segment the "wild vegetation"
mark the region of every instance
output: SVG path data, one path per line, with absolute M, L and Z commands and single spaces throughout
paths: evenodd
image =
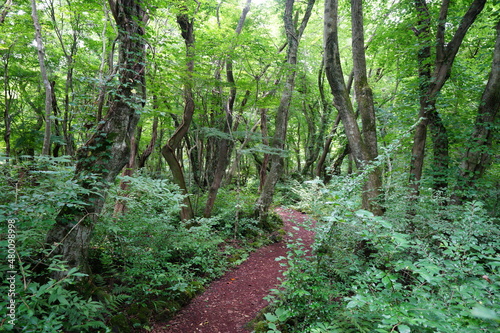
M 493 0 L 394 1 L 282 0 L 255 1 L 79 0 L 32 0 L 28 3 L 5 0 L 0 10 L 0 52 L 2 64 L 0 168 L 1 272 L 15 272 L 15 282 L 1 283 L 0 331 L 39 332 L 131 332 L 150 328 L 151 319 L 167 320 L 209 282 L 245 259 L 250 251 L 276 238 L 280 224 L 272 213 L 273 206 L 288 205 L 317 218 L 315 246 L 308 255 L 298 241 L 285 260 L 289 267 L 282 288 L 269 294 L 272 303 L 255 326 L 257 332 L 491 332 L 499 329 L 500 206 L 499 114 L 500 106 L 500 4 Z M 15 320 L 8 316 L 11 302 L 15 300 Z

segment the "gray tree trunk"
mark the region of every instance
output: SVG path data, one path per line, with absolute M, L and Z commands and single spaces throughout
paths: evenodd
M 286 133 L 288 122 L 288 113 L 295 84 L 297 56 L 299 42 L 306 27 L 312 11 L 315 0 L 308 0 L 308 4 L 299 28 L 294 27 L 293 14 L 294 0 L 287 0 L 285 5 L 284 24 L 288 42 L 287 63 L 289 70 L 284 89 L 283 89 L 279 105 L 277 110 L 275 126 L 275 132 L 270 143 L 271 148 L 277 152 L 284 151 L 286 138 Z M 268 211 L 273 199 L 275 187 L 282 173 L 284 165 L 284 160 L 282 154 L 277 153 L 270 155 L 270 170 L 265 179 L 260 196 L 256 203 L 256 207 L 255 211 L 261 224 L 267 224 Z
M 483 176 L 486 169 L 491 163 L 494 152 L 491 148 L 495 135 L 495 125 L 500 109 L 500 22 L 498 22 L 496 28 L 497 34 L 491 70 L 487 84 L 483 93 L 479 104 L 478 113 L 475 121 L 474 130 L 469 141 L 461 163 L 457 189 L 458 193 L 454 198 L 457 204 L 467 197 L 463 191 L 474 186 L 475 181 Z M 498 129 L 496 132 L 498 136 Z
M 42 151 L 42 155 L 50 155 L 51 133 L 51 122 L 52 100 L 52 88 L 48 78 L 47 72 L 45 64 L 45 51 L 42 38 L 41 30 L 41 26 L 39 22 L 37 9 L 36 4 L 36 0 L 31 0 L 32 9 L 32 13 L 31 15 L 33 20 L 35 31 L 35 37 L 37 48 L 38 53 L 39 65 L 44 86 L 45 90 L 45 125 L 43 145 Z
M 64 206 L 56 218 L 56 223 L 48 232 L 46 242 L 53 247 L 52 254 L 60 254 L 69 267 L 79 267 L 86 272 L 90 271 L 87 259 L 87 252 L 92 232 L 103 206 L 108 187 L 113 181 L 129 160 L 130 149 L 129 145 L 140 117 L 140 112 L 144 104 L 145 92 L 145 25 L 147 17 L 142 7 L 142 0 L 108 0 L 119 31 L 119 65 L 118 76 L 119 82 L 116 94 L 111 97 L 112 102 L 108 113 L 89 140 L 77 152 L 77 164 L 74 178 L 85 188 L 92 189 L 88 194 L 82 195 L 78 198 L 86 204 L 82 207 Z M 63 277 L 65 272 L 56 272 L 56 277 Z
M 362 117 L 363 131 L 367 131 L 363 135 L 358 125 L 348 89 L 344 81 L 343 71 L 341 66 L 338 39 L 338 0 L 325 0 L 324 29 L 324 43 L 325 71 L 334 99 L 334 105 L 337 109 L 341 118 L 355 164 L 359 170 L 363 170 L 367 164 L 374 160 L 377 155 L 375 121 L 372 96 L 366 77 L 366 67 L 364 57 L 364 40 L 363 33 L 361 3 L 357 0 L 352 0 L 353 8 L 352 12 L 353 30 L 353 49 L 354 77 L 356 81 L 356 86 L 361 117 Z M 376 169 L 369 173 L 362 197 L 362 205 L 363 209 L 369 210 L 378 215 L 382 214 L 382 210 L 375 200 L 378 197 L 381 183 L 380 172 Z

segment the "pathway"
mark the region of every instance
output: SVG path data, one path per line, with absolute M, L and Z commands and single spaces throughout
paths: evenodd
M 259 313 L 269 303 L 262 298 L 269 294 L 269 290 L 279 286 L 284 267 L 280 265 L 283 261 L 276 261 L 275 257 L 286 256 L 287 251 L 286 242 L 300 238 L 305 245 L 309 246 L 313 243 L 314 233 L 300 226 L 310 217 L 304 214 L 290 209 L 278 208 L 276 211 L 284 221 L 284 228 L 287 234 L 291 233 L 292 237 L 286 236 L 283 241 L 263 247 L 252 253 L 246 261 L 210 284 L 204 292 L 195 298 L 168 323 L 157 323 L 152 331 L 156 333 L 247 333 L 251 331 L 243 327 Z

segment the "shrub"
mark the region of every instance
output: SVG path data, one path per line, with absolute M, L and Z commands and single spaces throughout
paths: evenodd
M 340 196 L 324 187 L 320 187 L 325 211 L 328 206 L 331 212 L 318 223 L 314 257 L 306 259 L 292 251 L 287 259 L 290 267 L 283 285 L 284 289 L 275 292 L 276 300 L 272 308 L 288 313 L 286 317 L 272 316 L 267 318 L 268 328 L 283 332 L 479 332 L 493 332 L 499 329 L 498 316 L 500 309 L 497 300 L 500 293 L 500 253 L 500 231 L 497 221 L 488 215 L 480 202 L 472 202 L 462 206 L 444 206 L 440 197 L 424 197 L 411 208 L 412 215 L 407 214 L 409 206 L 403 198 L 387 203 L 388 211 L 384 217 L 377 217 L 368 212 L 354 210 L 348 196 Z M 314 185 L 313 190 L 318 194 L 318 186 Z
M 103 308 L 102 304 L 83 296 L 76 291 L 75 283 L 85 275 L 72 268 L 62 280 L 50 279 L 50 273 L 54 271 L 66 271 L 64 264 L 57 258 L 48 256 L 51 249 L 44 250 L 44 242 L 47 230 L 53 225 L 56 216 L 63 205 L 84 205 L 76 198 L 92 190 L 82 188 L 72 179 L 73 168 L 67 166 L 69 161 L 65 158 L 56 158 L 41 157 L 24 160 L 15 165 L 0 165 L 0 189 L 4 194 L 0 200 L 0 215 L 7 221 L 15 221 L 14 253 L 7 253 L 10 238 L 6 223 L 2 223 L 0 238 L 0 257 L 9 259 L 0 262 L 1 272 L 15 271 L 15 293 L 14 297 L 16 313 L 14 325 L 8 320 L 0 321 L 0 331 L 45 332 L 107 332 L 102 316 Z M 6 320 L 7 316 L 8 295 L 10 291 L 10 284 L 1 283 L 0 292 L 5 297 L 0 300 L 0 316 Z

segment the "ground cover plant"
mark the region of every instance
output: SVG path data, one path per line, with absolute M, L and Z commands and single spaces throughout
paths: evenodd
M 216 206 L 216 214 L 211 218 L 201 218 L 180 222 L 179 213 L 183 198 L 177 186 L 167 179 L 140 174 L 121 178 L 112 186 L 89 249 L 89 261 L 93 275 L 82 274 L 76 268 L 68 271 L 66 265 L 56 256 L 51 255 L 53 248 L 45 248 L 45 232 L 62 205 L 84 205 L 76 199 L 77 194 L 92 190 L 82 188 L 71 180 L 72 168 L 66 159 L 41 158 L 40 160 L 28 160 L 8 170 L 2 168 L 1 185 L 7 195 L 2 199 L 0 208 L 2 216 L 16 216 L 16 257 L 12 262 L 19 272 L 15 283 L 18 302 L 16 327 L 23 327 L 23 332 L 106 332 L 110 331 L 131 332 L 148 327 L 150 319 L 168 319 L 195 295 L 204 289 L 204 285 L 220 275 L 229 268 L 242 262 L 252 250 L 268 241 L 265 236 L 269 231 L 261 230 L 244 209 L 255 196 L 250 193 L 239 192 L 241 207 L 237 209 L 231 202 L 223 201 Z M 68 272 L 62 279 L 53 279 L 50 274 L 54 271 Z M 0 330 L 9 331 L 13 328 L 6 320 L 0 324 Z M 126 206 L 124 213 L 115 213 L 117 202 Z M 7 299 L 1 299 L 3 317 L 5 319 Z M 7 294 L 9 286 L 2 283 L 1 292 Z M 2 271 L 8 271 L 7 262 L 2 262 Z M 6 238 L 2 243 L 2 251 L 8 248 Z M 127 183 L 126 190 L 119 186 L 122 181 Z M 229 189 L 226 196 L 233 195 Z
M 291 251 L 287 261 L 290 267 L 283 285 L 284 289 L 275 291 L 273 305 L 264 318 L 267 325 L 263 332 L 495 332 L 499 329 L 500 307 L 498 300 L 500 289 L 500 231 L 498 219 L 492 218 L 480 201 L 472 201 L 462 206 L 444 205 L 442 197 L 426 195 L 413 202 L 396 194 L 386 202 L 386 214 L 381 217 L 366 211 L 356 209 L 356 197 L 348 196 L 350 183 L 337 178 L 334 186 L 323 186 L 317 182 L 294 187 L 296 192 L 302 192 L 306 201 L 301 203 L 301 207 L 317 208 L 319 220 L 315 247 L 312 258 L 304 258 L 299 251 Z M 339 190 L 339 184 L 344 184 L 343 190 Z

